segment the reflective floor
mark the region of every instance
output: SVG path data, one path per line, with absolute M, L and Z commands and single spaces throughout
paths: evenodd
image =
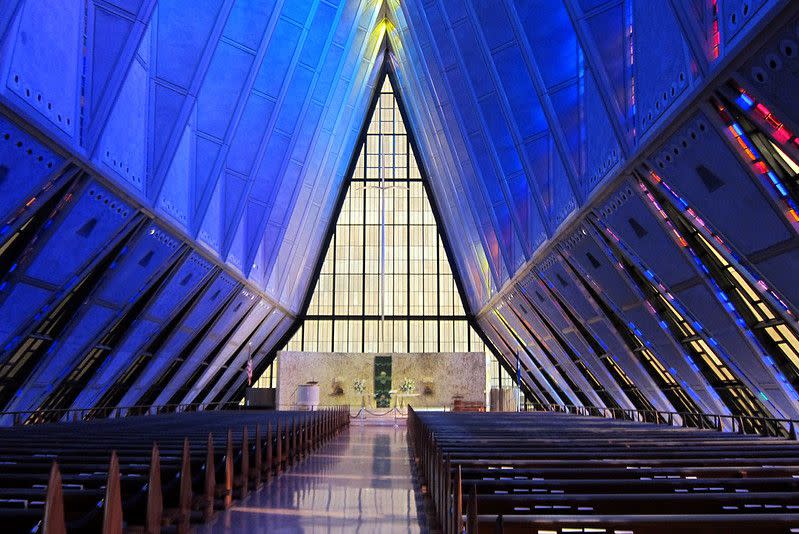
M 266 532 L 305 533 L 386 533 L 425 532 L 421 495 L 414 490 L 404 426 L 397 428 L 390 426 L 357 426 L 353 425 L 324 448 L 261 490 L 234 505 L 229 511 L 219 514 L 215 521 L 196 530 L 200 533 Z

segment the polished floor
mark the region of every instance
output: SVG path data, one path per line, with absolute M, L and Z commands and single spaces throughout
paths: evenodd
M 219 515 L 213 523 L 198 528 L 196 532 L 209 534 L 254 532 L 285 533 L 406 533 L 425 532 L 421 495 L 414 488 L 404 426 L 363 426 L 353 425 L 325 447 L 266 487 L 234 505 L 230 510 Z

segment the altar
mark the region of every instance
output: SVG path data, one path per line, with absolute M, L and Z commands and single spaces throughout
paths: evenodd
M 484 403 L 486 395 L 486 358 L 483 352 L 439 353 L 347 353 L 282 351 L 277 354 L 277 405 L 279 409 L 307 409 L 307 392 L 311 389 L 319 396 L 313 399 L 317 407 L 348 405 L 355 411 L 362 408 L 377 413 L 396 409 L 403 410 L 410 406 L 421 409 L 451 409 L 454 399 L 458 398 L 469 402 Z

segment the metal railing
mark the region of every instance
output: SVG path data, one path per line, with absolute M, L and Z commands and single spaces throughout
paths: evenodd
M 618 419 L 636 422 L 710 430 L 731 432 L 746 435 L 756 435 L 786 438 L 796 440 L 799 429 L 799 419 L 734 415 L 730 414 L 712 414 L 689 412 L 632 409 L 622 408 L 590 407 L 575 405 L 524 403 L 521 411 L 539 411 L 567 413 L 577 415 Z
M 0 412 L 0 426 L 9 426 L 64 422 L 75 422 L 102 419 L 113 419 L 126 417 L 156 415 L 160 414 L 228 410 L 247 410 L 248 406 L 230 402 L 228 403 L 200 403 L 149 405 L 139 405 L 112 407 L 106 407 L 13 411 Z

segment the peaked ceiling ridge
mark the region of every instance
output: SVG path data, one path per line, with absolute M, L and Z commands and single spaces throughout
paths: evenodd
M 715 53 L 710 47 L 712 36 L 687 17 L 676 0 L 658 6 L 659 22 L 649 20 L 644 0 L 589 2 L 581 0 L 471 0 L 465 3 L 421 0 L 283 1 L 202 0 L 189 11 L 155 0 L 131 3 L 120 0 L 89 1 L 86 14 L 65 4 L 48 11 L 28 0 L 14 0 L 0 10 L 4 78 L 3 100 L 54 136 L 80 158 L 89 157 L 109 180 L 288 309 L 298 311 L 356 140 L 372 83 L 385 67 L 392 70 L 444 221 L 454 245 L 452 257 L 463 275 L 469 309 L 478 314 L 496 299 L 621 176 L 694 96 L 715 79 L 752 35 L 789 3 L 784 0 L 766 1 Z M 40 33 L 52 23 L 59 22 L 65 31 L 48 33 L 39 40 L 55 44 L 39 51 L 65 72 L 38 72 L 26 63 L 19 32 Z M 647 121 L 644 107 L 660 96 L 657 83 L 678 78 L 675 95 Z M 673 61 L 665 65 L 650 61 L 659 41 L 674 47 Z M 88 70 L 73 59 L 81 55 L 80 32 L 88 34 Z M 111 144 L 102 137 L 113 121 L 117 138 Z M 104 51 L 102 36 L 114 34 L 114 45 Z M 140 98 L 147 110 L 137 110 L 130 95 Z M 35 102 L 38 95 L 53 111 Z

